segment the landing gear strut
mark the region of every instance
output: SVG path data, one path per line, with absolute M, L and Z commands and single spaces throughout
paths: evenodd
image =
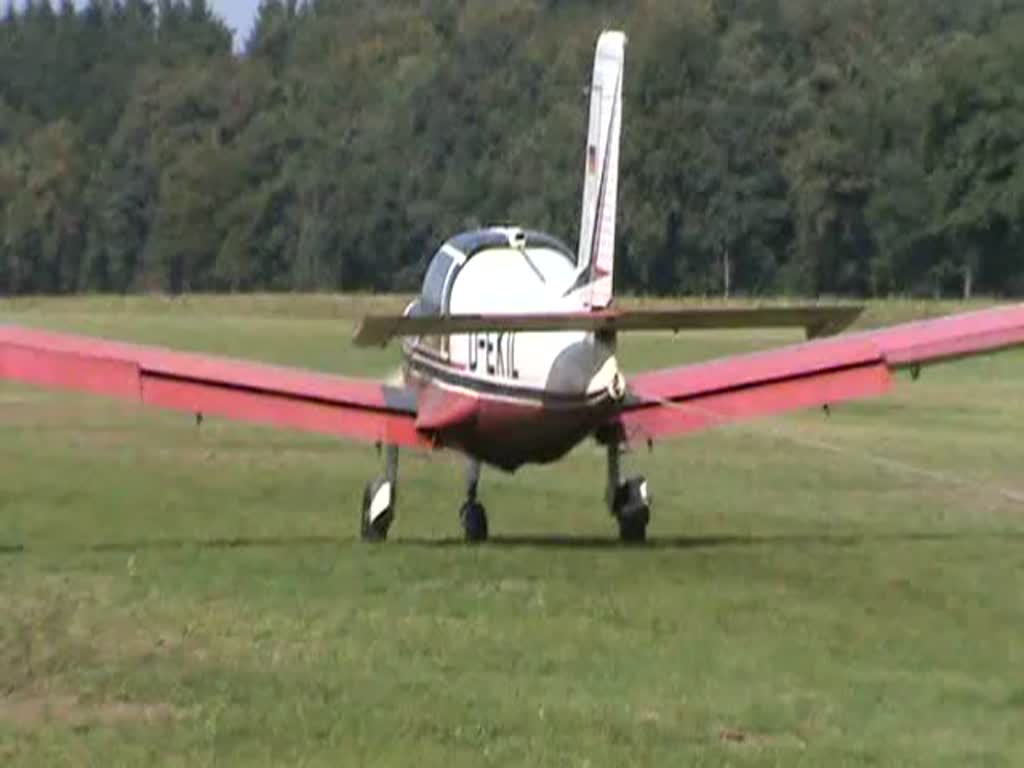
M 641 476 L 632 477 L 623 482 L 620 478 L 620 445 L 615 439 L 607 444 L 608 479 L 606 498 L 611 513 L 618 521 L 621 541 L 629 543 L 637 543 L 645 541 L 647 528 L 650 518 L 650 499 L 648 493 L 647 481 Z
M 650 518 L 650 499 L 646 479 L 639 475 L 622 481 L 620 475 L 621 445 L 613 439 L 607 446 L 607 485 L 606 498 L 610 512 L 619 524 L 620 538 L 623 542 L 636 543 L 645 541 L 647 528 Z M 388 445 L 385 449 L 385 461 L 384 474 L 366 486 L 361 510 L 361 538 L 365 541 L 384 541 L 394 520 L 397 494 L 398 464 L 398 446 Z M 460 509 L 459 514 L 466 541 L 472 543 L 487 541 L 489 533 L 487 511 L 477 498 L 482 463 L 470 458 L 466 474 L 466 499 Z
M 385 464 L 384 475 L 369 483 L 364 490 L 361 517 L 361 538 L 365 541 L 377 542 L 386 540 L 389 529 L 394 519 L 397 493 L 398 459 L 398 446 L 388 445 L 385 448 Z
M 477 494 L 481 470 L 481 465 L 479 461 L 470 458 L 466 473 L 466 500 L 461 507 L 459 513 L 464 532 L 465 540 L 471 543 L 487 541 L 488 536 L 488 521 L 485 507 L 477 499 Z

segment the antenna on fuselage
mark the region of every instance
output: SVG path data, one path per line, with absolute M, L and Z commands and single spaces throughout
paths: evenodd
M 527 248 L 527 235 L 525 231 L 519 228 L 512 227 L 505 230 L 510 247 L 520 252 L 528 265 L 542 283 L 546 283 L 546 279 L 542 270 L 538 268 L 531 257 Z

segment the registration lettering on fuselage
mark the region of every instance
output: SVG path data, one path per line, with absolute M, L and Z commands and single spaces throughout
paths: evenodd
M 511 332 L 499 332 L 495 333 L 468 333 L 468 362 L 470 371 L 476 373 L 484 372 L 488 375 L 505 378 L 519 379 L 519 372 L 516 366 L 515 349 L 516 334 Z

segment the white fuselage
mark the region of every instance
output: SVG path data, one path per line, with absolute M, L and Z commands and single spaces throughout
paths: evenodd
M 414 359 L 418 350 L 427 351 L 459 376 L 448 383 L 463 390 L 485 384 L 489 393 L 506 397 L 591 399 L 604 397 L 619 384 L 620 375 L 611 346 L 591 333 L 579 331 L 548 332 L 498 332 L 461 334 L 439 339 L 418 339 L 406 349 Z M 448 252 L 459 262 L 446 289 L 448 314 L 519 314 L 587 311 L 578 291 L 570 291 L 578 273 L 567 255 L 548 247 L 515 247 L 510 245 L 483 249 L 467 259 L 452 248 Z
M 404 378 L 417 395 L 417 426 L 434 434 L 437 443 L 457 448 L 481 460 L 511 471 L 523 463 L 555 461 L 585 437 L 611 427 L 610 419 L 626 398 L 626 385 L 615 358 L 615 333 L 549 330 L 542 332 L 487 332 L 405 338 Z M 613 301 L 614 264 L 625 36 L 619 31 L 604 31 L 598 41 L 590 90 L 591 98 L 585 153 L 580 235 L 575 254 L 562 242 L 544 233 L 507 227 L 493 227 L 457 234 L 444 243 L 429 262 L 419 299 L 407 308 L 407 314 L 422 317 L 544 314 L 579 328 L 579 314 L 608 309 Z M 491 322 L 490 328 L 510 326 Z

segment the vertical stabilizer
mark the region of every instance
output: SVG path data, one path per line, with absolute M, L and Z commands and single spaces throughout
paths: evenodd
M 622 93 L 626 37 L 622 32 L 604 31 L 598 39 L 590 94 L 591 98 L 585 164 L 585 173 L 578 254 L 578 281 L 586 303 L 593 308 L 604 308 L 612 302 L 620 142 L 622 119 Z

